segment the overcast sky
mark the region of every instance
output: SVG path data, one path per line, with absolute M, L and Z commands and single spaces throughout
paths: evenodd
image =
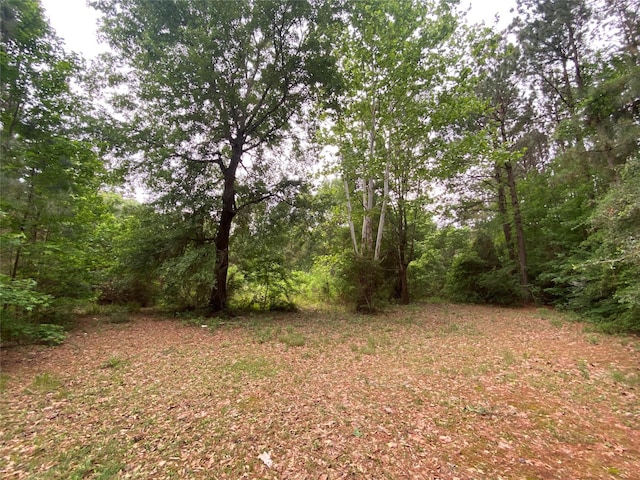
M 87 60 L 94 57 L 107 47 L 98 43 L 96 36 L 96 23 L 99 16 L 98 12 L 86 6 L 86 0 L 41 0 L 51 24 L 56 32 L 65 42 L 67 49 L 82 54 Z M 478 22 L 483 21 L 488 24 L 492 24 L 496 13 L 500 14 L 500 27 L 506 26 L 511 18 L 510 9 L 515 7 L 515 0 L 461 0 L 460 4 L 465 9 L 470 3 L 472 7 L 469 17 L 472 21 Z

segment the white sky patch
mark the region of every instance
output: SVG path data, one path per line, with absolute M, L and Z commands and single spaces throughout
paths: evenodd
M 97 37 L 97 22 L 101 15 L 99 12 L 87 6 L 86 0 L 41 0 L 45 13 L 57 35 L 63 39 L 68 50 L 81 54 L 85 59 L 90 60 L 109 49 L 107 45 L 99 43 Z
M 86 0 L 41 0 L 46 15 L 49 19 L 51 25 L 56 32 L 65 42 L 67 49 L 81 54 L 85 59 L 90 60 L 108 49 L 108 45 L 99 43 L 97 37 L 97 22 L 102 14 L 86 5 Z M 465 10 L 471 7 L 468 17 L 470 22 L 485 22 L 488 26 L 494 24 L 496 13 L 501 17 L 497 27 L 501 29 L 509 24 L 514 14 L 509 12 L 516 7 L 516 0 L 461 0 L 460 7 Z

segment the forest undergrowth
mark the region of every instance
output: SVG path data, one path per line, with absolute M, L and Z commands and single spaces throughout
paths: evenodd
M 7 479 L 134 478 L 257 478 L 584 479 L 638 479 L 640 470 L 640 338 L 631 336 L 609 336 L 594 332 L 552 310 L 443 305 L 394 307 L 376 316 L 362 316 L 340 311 L 305 311 L 289 314 L 241 316 L 230 319 L 173 319 L 144 314 L 131 315 L 130 321 L 113 322 L 107 317 L 85 317 L 63 345 L 57 347 L 29 346 L 2 350 L 2 429 L 0 435 L 0 476 Z

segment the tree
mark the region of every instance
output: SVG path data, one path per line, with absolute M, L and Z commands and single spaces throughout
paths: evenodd
M 1 0 L 0 7 L 2 16 L 0 69 L 2 73 L 0 146 L 1 176 L 0 231 L 3 237 L 2 270 L 13 280 L 26 277 L 35 278 L 40 289 L 59 297 L 75 297 L 92 295 L 85 243 L 91 235 L 93 225 L 103 210 L 98 192 L 103 179 L 104 167 L 82 134 L 87 122 L 85 113 L 90 110 L 83 98 L 72 90 L 71 84 L 81 71 L 80 61 L 63 50 L 61 43 L 47 23 L 39 2 L 32 0 Z
M 591 52 L 588 46 L 587 39 L 592 12 L 586 0 L 518 0 L 518 17 L 512 26 L 515 30 L 522 50 L 528 73 L 537 79 L 537 85 L 543 95 L 539 98 L 546 107 L 550 121 L 556 125 L 565 118 L 575 115 L 587 81 L 586 62 Z
M 409 303 L 407 267 L 412 257 L 412 234 L 416 216 L 425 202 L 424 192 L 427 181 L 427 165 L 433 152 L 429 141 L 433 131 L 439 127 L 433 113 L 442 97 L 438 93 L 446 89 L 447 69 L 458 58 L 445 48 L 457 24 L 452 6 L 448 3 L 416 2 L 408 0 L 399 2 L 358 2 L 351 7 L 339 51 L 341 68 L 346 81 L 346 93 L 341 99 L 342 108 L 334 121 L 334 126 L 329 142 L 337 147 L 340 158 L 338 167 L 344 182 L 351 237 L 357 270 L 363 275 L 359 278 L 361 297 L 357 301 L 358 309 L 371 309 L 376 287 L 376 272 L 382 260 L 385 231 L 396 266 L 399 300 Z M 354 223 L 357 216 L 363 223 L 358 239 Z
M 317 5 L 306 1 L 236 1 L 231 9 L 227 1 L 189 1 L 97 0 L 92 4 L 105 13 L 102 31 L 126 65 L 124 81 L 128 89 L 128 116 L 122 127 L 128 131 L 127 147 L 137 168 L 146 173 L 149 186 L 187 181 L 202 207 L 208 197 L 216 196 L 212 215 L 217 226 L 214 241 L 216 257 L 209 307 L 214 311 L 227 309 L 227 280 L 230 236 L 234 218 L 241 209 L 275 195 L 279 187 L 290 187 L 291 183 L 283 181 L 283 163 L 277 160 L 272 149 L 283 142 L 307 107 L 309 101 L 332 88 L 331 62 L 325 51 L 325 27 L 332 18 L 326 4 Z
M 522 90 L 522 79 L 518 74 L 518 66 L 521 60 L 520 51 L 500 37 L 495 56 L 487 61 L 484 77 L 478 88 L 479 94 L 487 100 L 488 108 L 482 123 L 491 137 L 489 155 L 492 161 L 493 177 L 495 182 L 497 206 L 505 242 L 510 259 L 517 263 L 523 297 L 529 297 L 529 276 L 524 226 L 517 185 L 518 162 L 522 156 L 532 156 L 532 152 L 528 150 L 529 138 L 536 135 L 533 107 L 531 99 L 526 97 Z

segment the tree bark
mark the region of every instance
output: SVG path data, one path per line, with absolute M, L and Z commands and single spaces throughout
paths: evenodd
M 405 261 L 401 261 L 399 266 L 400 266 L 399 276 L 400 286 L 400 304 L 404 305 L 408 305 L 410 302 L 409 290 L 408 279 L 408 266 Z
M 383 192 L 383 197 L 376 239 L 374 255 L 373 257 L 375 261 L 379 261 L 380 259 L 382 240 L 385 221 L 387 199 L 389 194 L 389 163 L 387 163 L 385 167 L 384 181 Z
M 209 309 L 213 312 L 225 311 L 228 307 L 227 279 L 229 264 L 229 249 L 230 235 L 233 219 L 236 213 L 235 196 L 236 192 L 235 189 L 236 171 L 241 159 L 243 143 L 239 140 L 232 142 L 232 151 L 231 158 L 228 168 L 221 164 L 220 165 L 224 178 L 224 184 L 222 198 L 222 209 L 215 240 L 216 252 L 216 260 L 214 272 L 214 284 L 211 294 L 209 304 Z
M 497 190 L 498 198 L 498 208 L 500 216 L 502 220 L 502 228 L 509 257 L 514 263 L 516 259 L 515 250 L 512 234 L 512 227 L 508 217 L 506 196 L 501 169 L 500 165 L 496 165 L 495 170 L 494 177 L 497 183 L 498 191 Z
M 508 161 L 505 165 L 505 169 L 507 173 L 507 181 L 510 193 L 511 202 L 513 211 L 514 226 L 516 235 L 518 259 L 521 285 L 524 294 L 528 297 L 530 296 L 528 277 L 528 267 L 522 218 L 517 195 L 515 177 L 512 166 Z
M 347 179 L 345 177 L 344 182 L 345 193 L 347 202 L 348 221 L 349 225 L 351 238 L 353 243 L 355 254 L 358 255 L 360 254 L 356 238 L 352 212 L 352 206 L 351 199 L 349 191 L 349 187 Z
M 363 181 L 363 200 L 364 212 L 361 239 L 361 253 L 363 257 L 370 258 L 373 254 L 373 223 L 372 214 L 373 216 L 374 188 L 373 179 L 365 179 Z
M 408 305 L 410 302 L 408 281 L 408 277 L 407 244 L 407 227 L 406 222 L 403 218 L 400 223 L 400 227 L 398 247 L 398 279 L 397 277 L 399 291 L 397 293 L 401 305 Z

